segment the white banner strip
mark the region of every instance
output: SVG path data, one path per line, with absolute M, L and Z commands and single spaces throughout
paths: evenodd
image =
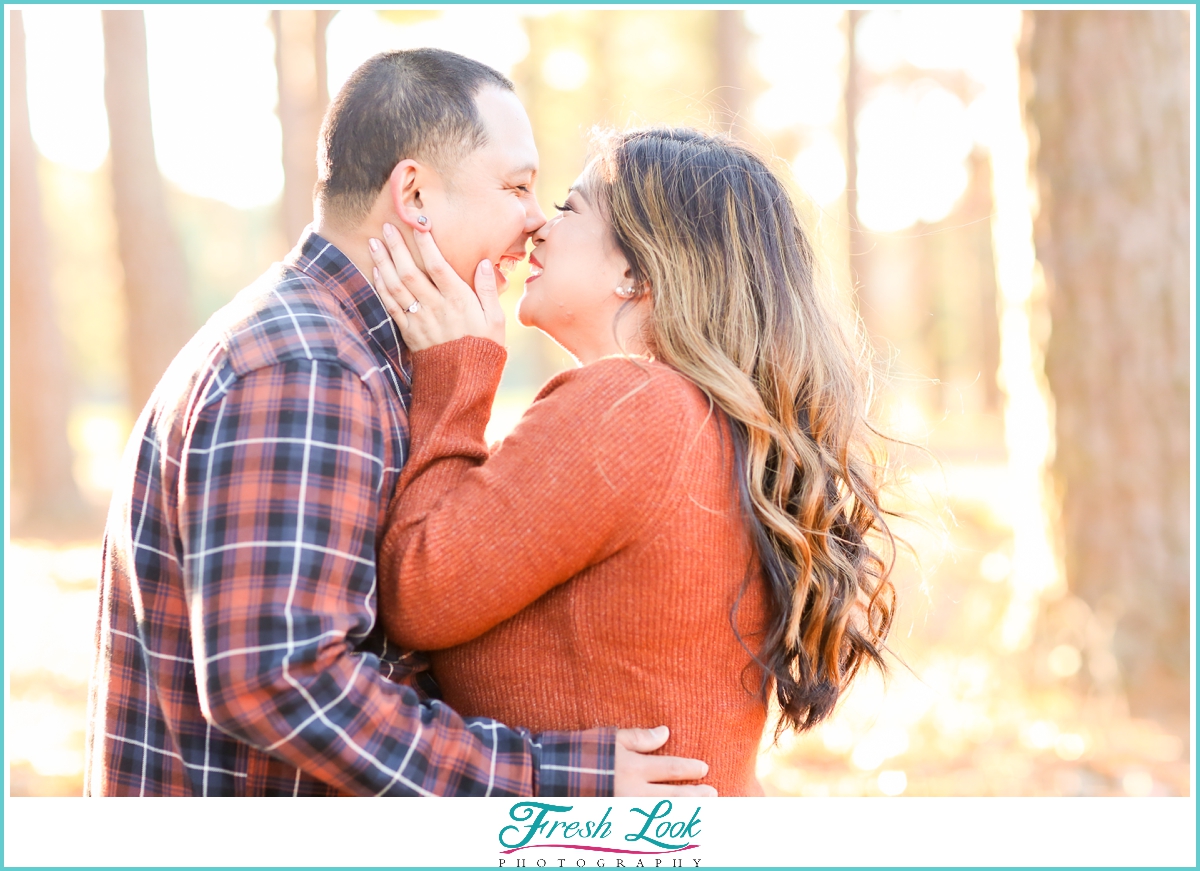
M 396 800 L 104 799 L 7 798 L 4 819 L 4 861 L 7 866 L 269 865 L 308 866 L 443 866 L 494 868 L 708 868 L 759 866 L 1196 866 L 1194 798 L 944 798 L 724 799 L 693 801 L 577 799 L 545 800 L 489 799 Z

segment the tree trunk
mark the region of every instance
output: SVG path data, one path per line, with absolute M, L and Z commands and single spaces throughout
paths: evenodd
M 856 30 L 863 13 L 859 10 L 850 9 L 846 14 L 846 32 L 847 50 L 846 73 L 843 98 L 844 104 L 846 156 L 846 202 L 850 240 L 849 250 L 852 258 L 855 251 L 863 250 L 863 245 L 858 241 L 859 231 L 857 211 L 857 144 L 856 123 L 859 107 L 861 90 L 856 47 Z M 854 264 L 853 259 L 851 265 L 852 275 Z
M 1185 719 L 1189 710 L 1189 442 L 1189 358 L 1190 128 L 1189 17 L 1185 11 L 1099 11 L 1037 11 L 1023 51 L 1033 88 L 1029 114 L 1037 132 L 1036 170 L 1041 207 L 1035 233 L 1038 258 L 1044 266 L 1051 322 L 1045 367 L 1056 406 L 1055 474 L 1060 491 L 1068 586 L 1094 608 L 1117 618 L 1114 648 L 1133 715 Z
M 83 513 L 84 507 L 72 473 L 73 455 L 66 436 L 70 398 L 69 368 L 49 280 L 48 249 L 37 177 L 37 153 L 31 136 L 26 85 L 25 41 L 21 11 L 10 12 L 11 44 L 9 91 L 11 117 L 10 214 L 10 309 L 11 459 L 14 523 L 17 533 L 47 534 L 58 520 L 67 520 Z
M 128 335 L 131 406 L 140 410 L 172 359 L 194 331 L 184 258 L 167 210 L 163 181 L 156 164 L 150 110 L 145 24 L 142 11 L 103 10 L 102 19 L 105 44 L 105 97 L 110 134 L 114 207 L 129 321 Z
M 742 134 L 748 105 L 748 86 L 746 71 L 749 40 L 743 17 L 743 12 L 739 10 L 716 10 L 715 15 L 715 69 L 716 87 L 713 93 L 718 123 L 728 133 L 737 136 Z
M 297 241 L 304 227 L 313 220 L 313 192 L 317 177 L 316 162 L 317 143 L 322 117 L 329 100 L 326 70 L 325 34 L 334 12 L 315 10 L 276 10 L 271 13 L 276 45 L 276 63 L 279 98 L 278 110 L 282 131 L 282 155 L 285 179 L 280 214 L 282 228 L 289 243 Z

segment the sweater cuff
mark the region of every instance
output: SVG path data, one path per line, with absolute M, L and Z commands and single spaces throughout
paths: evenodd
M 412 412 L 414 417 L 438 417 L 449 409 L 461 413 L 478 405 L 483 413 L 485 423 L 502 374 L 507 355 L 504 347 L 491 340 L 472 336 L 466 336 L 412 353 Z
M 411 360 L 414 373 L 421 372 L 431 381 L 439 381 L 465 370 L 467 374 L 483 374 L 502 369 L 508 355 L 504 347 L 489 339 L 473 336 L 465 336 L 454 340 L 412 352 Z

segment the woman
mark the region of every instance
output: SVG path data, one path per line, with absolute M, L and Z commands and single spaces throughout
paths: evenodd
M 440 259 L 427 232 L 415 238 L 437 287 L 422 278 L 395 230 L 384 238 L 405 280 L 377 244 L 375 280 L 413 353 L 412 451 L 398 485 L 380 555 L 381 615 L 393 641 L 432 652 L 432 668 L 449 704 L 464 715 L 486 715 L 539 730 L 665 722 L 672 730 L 665 752 L 707 760 L 708 782 L 723 795 L 762 795 L 754 766 L 772 695 L 781 713 L 780 728 L 807 729 L 828 715 L 862 663 L 876 661 L 891 621 L 894 592 L 868 536 L 888 536 L 877 501 L 876 467 L 866 453 L 863 386 L 852 345 L 814 280 L 814 255 L 785 189 L 762 161 L 735 143 L 688 130 L 650 129 L 606 137 L 555 218 L 538 231 L 518 318 L 548 333 L 583 364 L 550 380 L 510 436 L 489 455 L 483 434 L 504 361 L 502 319 L 487 263 L 476 274 L 477 299 Z

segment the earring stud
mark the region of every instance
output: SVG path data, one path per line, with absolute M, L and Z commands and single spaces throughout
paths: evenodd
M 422 225 L 425 225 L 429 222 L 426 216 L 421 215 L 417 217 L 417 222 Z
M 633 297 L 635 293 L 634 287 L 625 287 L 618 285 L 615 289 L 615 293 L 623 299 L 629 299 Z

